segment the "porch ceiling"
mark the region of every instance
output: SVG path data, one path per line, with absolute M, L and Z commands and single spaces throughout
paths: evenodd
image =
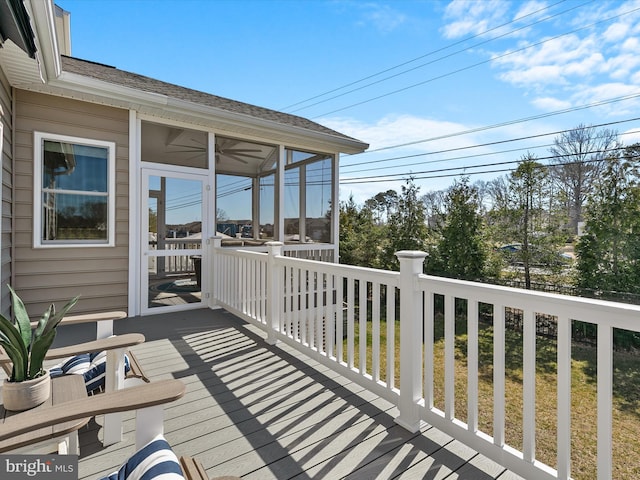
M 142 160 L 145 161 L 203 168 L 207 167 L 207 133 L 200 131 L 144 121 L 142 125 Z M 215 136 L 215 151 L 216 171 L 220 173 L 238 174 L 249 176 L 254 176 L 274 168 L 277 151 L 277 146 L 227 137 Z

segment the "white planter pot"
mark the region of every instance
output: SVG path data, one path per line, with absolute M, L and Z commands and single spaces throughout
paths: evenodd
M 43 403 L 49 398 L 51 391 L 51 379 L 47 370 L 45 374 L 35 379 L 18 382 L 11 382 L 5 379 L 2 389 L 2 393 L 3 405 L 6 410 L 15 411 L 21 411 L 33 408 Z

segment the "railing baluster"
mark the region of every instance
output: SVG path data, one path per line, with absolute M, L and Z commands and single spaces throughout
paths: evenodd
M 367 362 L 367 309 L 368 305 L 367 300 L 367 296 L 368 282 L 360 280 L 359 283 L 359 329 L 359 370 L 361 375 L 367 372 L 366 366 Z
M 336 300 L 336 354 L 339 363 L 344 361 L 344 351 L 343 347 L 344 331 L 344 302 L 343 289 L 345 277 L 336 275 L 335 278 Z
M 493 332 L 494 352 L 493 362 L 494 370 L 493 380 L 494 384 L 494 413 L 493 418 L 494 444 L 503 447 L 505 442 L 505 307 L 501 305 L 496 307 L 494 304 Z
M 479 344 L 478 327 L 479 321 L 478 302 L 470 299 L 468 302 L 467 313 L 467 377 L 467 411 L 468 409 L 467 422 L 469 431 L 476 433 L 478 429 L 478 396 Z
M 349 368 L 354 368 L 354 338 L 355 334 L 354 321 L 355 300 L 354 285 L 355 280 L 352 278 L 348 278 L 347 282 L 347 304 L 348 302 L 347 311 L 347 364 Z
M 445 384 L 444 388 L 445 396 L 445 418 L 452 420 L 455 415 L 455 330 L 456 298 L 451 295 L 446 295 L 444 322 L 445 347 L 444 352 L 444 378 Z
M 613 328 L 605 325 L 598 325 L 597 342 L 597 476 L 599 480 L 612 479 L 612 400 L 613 352 Z
M 535 455 L 535 441 L 536 429 L 535 424 L 536 394 L 536 325 L 535 312 L 528 309 L 523 312 L 523 457 L 526 462 L 534 463 Z
M 558 478 L 564 480 L 569 479 L 571 472 L 570 468 L 571 462 L 571 365 L 572 361 L 571 346 L 571 319 L 565 318 L 557 318 L 557 366 L 557 448 Z
M 424 334 L 424 379 L 423 394 L 425 403 L 425 407 L 429 410 L 433 409 L 434 405 L 434 326 L 435 322 L 434 301 L 434 292 L 428 291 L 423 293 L 424 297 L 423 310 L 423 320 L 424 324 L 423 328 Z
M 387 343 L 386 364 L 387 368 L 386 373 L 387 388 L 392 389 L 395 385 L 395 359 L 396 351 L 395 346 L 397 340 L 395 334 L 396 310 L 396 290 L 394 286 L 387 284 L 386 287 L 386 308 L 387 330 Z
M 372 287 L 372 364 L 372 369 L 371 374 L 374 381 L 380 381 L 380 284 L 376 282 Z

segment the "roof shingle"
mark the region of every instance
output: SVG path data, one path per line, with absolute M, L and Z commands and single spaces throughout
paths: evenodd
M 310 131 L 329 135 L 347 140 L 363 143 L 363 150 L 367 145 L 360 141 L 305 118 L 250 104 L 233 100 L 180 86 L 122 70 L 107 65 L 62 55 L 62 67 L 63 71 L 69 72 L 141 91 L 158 94 L 200 105 L 212 107 L 230 112 L 276 123 L 305 129 Z

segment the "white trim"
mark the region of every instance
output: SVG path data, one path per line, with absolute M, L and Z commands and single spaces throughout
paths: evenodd
M 115 182 L 116 142 L 98 140 L 34 131 L 34 147 L 33 206 L 33 248 L 53 248 L 86 247 L 95 248 L 115 246 L 115 207 L 116 187 Z M 62 240 L 42 242 L 42 178 L 43 140 L 51 140 L 74 144 L 106 148 L 108 153 L 107 177 L 107 241 L 81 240 Z M 76 192 L 81 195 L 86 192 Z
M 128 298 L 128 311 L 130 316 L 139 315 L 141 310 L 140 303 L 140 264 L 139 260 L 140 254 L 140 244 L 139 239 L 141 235 L 140 210 L 140 192 L 138 187 L 140 184 L 139 176 L 140 168 L 141 146 L 141 121 L 138 117 L 135 110 L 129 110 L 129 199 L 129 247 Z
M 339 164 L 340 154 L 334 154 L 331 161 L 332 167 L 332 214 L 332 226 L 331 230 L 332 234 L 330 241 L 333 245 L 339 246 L 340 231 L 339 226 L 340 224 L 339 219 L 340 215 L 339 194 Z M 339 248 L 336 248 L 334 255 L 334 262 L 339 264 Z
M 149 251 L 148 246 L 148 237 L 142 229 L 144 225 L 149 225 L 149 210 L 148 205 L 149 177 L 154 176 L 199 181 L 201 185 L 202 200 L 201 213 L 202 228 L 200 249 L 179 250 L 181 254 L 190 255 L 198 255 L 202 256 L 201 265 L 206 266 L 208 262 L 208 251 L 205 247 L 207 238 L 204 234 L 209 231 L 211 219 L 209 207 L 210 200 L 209 195 L 211 188 L 209 181 L 210 176 L 208 172 L 202 169 L 198 169 L 168 165 L 147 164 L 141 162 L 139 185 L 139 193 L 140 203 L 138 208 L 140 231 L 137 241 L 139 248 L 139 253 L 136 259 L 139 266 L 139 275 L 138 279 L 140 315 L 147 315 L 202 308 L 209 306 L 210 299 L 206 297 L 209 283 L 204 271 L 201 276 L 201 301 L 197 302 L 167 306 L 153 307 L 148 306 L 149 283 L 148 270 L 148 258 L 153 257 L 168 257 L 176 255 L 175 251 Z

